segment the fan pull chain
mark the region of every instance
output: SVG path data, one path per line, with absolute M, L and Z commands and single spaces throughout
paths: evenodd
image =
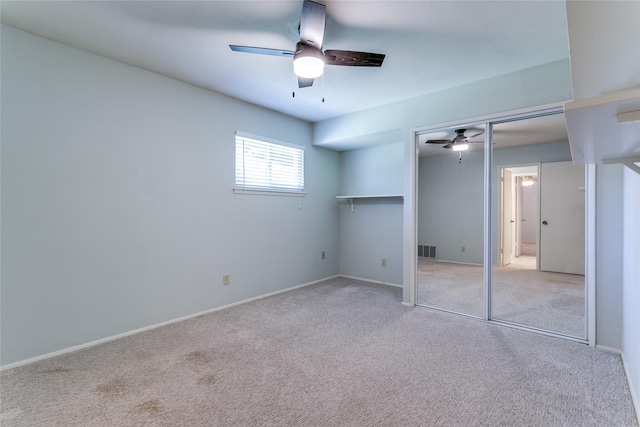
M 322 103 L 326 102 L 325 101 L 325 96 L 324 98 L 325 90 L 325 75 L 323 72 L 322 77 Z
M 297 78 L 294 71 L 293 72 L 293 67 L 292 70 L 292 98 L 295 98 L 295 89 L 297 81 Z

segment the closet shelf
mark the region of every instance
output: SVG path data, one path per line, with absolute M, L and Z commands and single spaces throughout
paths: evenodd
M 348 200 L 351 205 L 351 212 L 354 213 L 354 204 L 356 199 L 381 199 L 388 198 L 386 199 L 393 198 L 404 198 L 404 194 L 388 194 L 384 195 L 368 195 L 346 196 L 336 196 L 338 201 L 343 200 Z

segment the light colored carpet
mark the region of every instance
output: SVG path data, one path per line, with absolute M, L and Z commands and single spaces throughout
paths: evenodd
M 526 268 L 508 267 L 493 268 L 493 311 L 492 318 L 550 331 L 578 338 L 585 338 L 585 305 L 584 276 L 559 273 L 543 272 Z M 483 267 L 477 266 L 440 262 L 419 258 L 418 269 L 418 303 L 439 308 L 480 317 L 484 315 Z
M 536 242 L 522 242 L 521 249 L 521 253 L 524 255 L 531 255 L 535 256 L 536 254 L 537 246 Z
M 418 426 L 637 426 L 620 356 L 580 344 L 495 325 L 451 314 L 402 306 L 401 289 L 347 279 L 335 279 L 156 329 L 91 348 L 2 372 L 2 426 Z

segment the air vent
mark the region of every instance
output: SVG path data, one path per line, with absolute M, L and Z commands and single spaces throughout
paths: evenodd
M 430 258 L 431 259 L 436 259 L 436 248 L 435 246 L 423 245 L 418 245 L 418 257 Z

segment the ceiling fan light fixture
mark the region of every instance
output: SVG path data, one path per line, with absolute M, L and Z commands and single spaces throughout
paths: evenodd
M 323 73 L 325 63 L 323 55 L 320 50 L 302 43 L 297 43 L 296 50 L 293 61 L 294 73 L 299 77 L 309 79 L 314 79 L 321 76 Z
M 462 143 L 458 144 L 455 144 L 451 147 L 453 151 L 464 151 L 468 150 L 469 146 L 467 143 Z

